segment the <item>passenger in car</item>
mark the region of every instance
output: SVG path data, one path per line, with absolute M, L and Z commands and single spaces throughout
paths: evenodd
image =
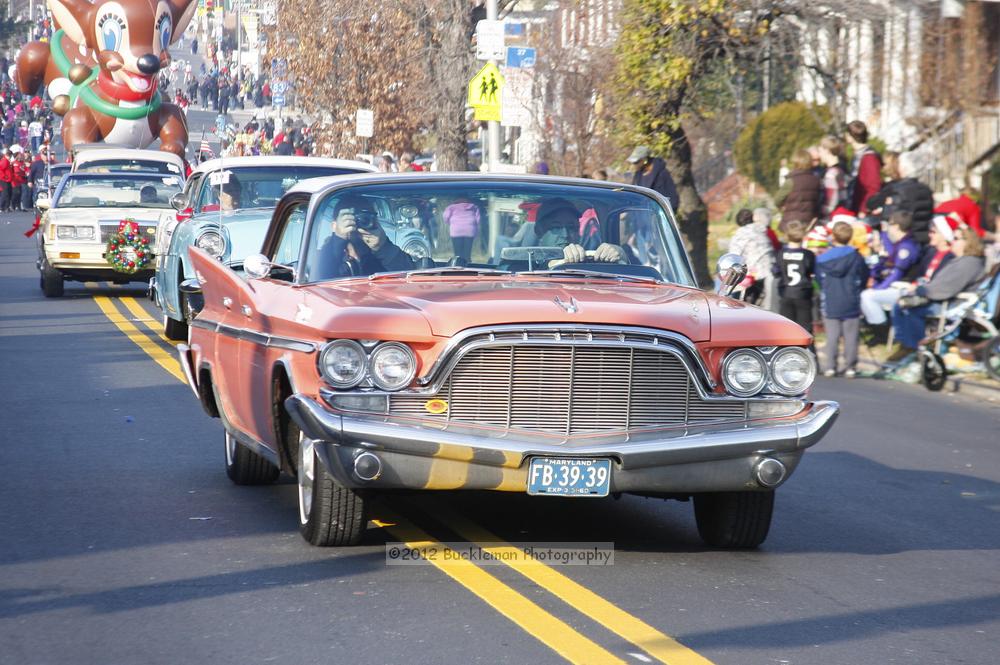
M 592 256 L 587 256 L 587 251 L 581 241 L 581 212 L 567 199 L 555 198 L 543 202 L 538 208 L 534 231 L 538 246 L 563 248 L 565 263 L 603 262 L 608 263 L 628 263 L 627 255 L 621 246 L 601 241 L 592 252 Z
M 380 272 L 411 270 L 415 267 L 413 259 L 390 241 L 386 235 L 369 201 L 362 197 L 348 195 L 335 204 L 331 226 L 333 233 L 324 243 L 320 250 L 319 264 L 322 273 L 317 279 L 327 279 L 351 276 L 366 276 Z

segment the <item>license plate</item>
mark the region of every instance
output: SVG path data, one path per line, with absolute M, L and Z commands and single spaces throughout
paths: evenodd
M 537 457 L 530 459 L 527 492 L 533 495 L 544 495 L 601 497 L 609 495 L 611 472 L 611 460 L 607 459 L 558 458 Z

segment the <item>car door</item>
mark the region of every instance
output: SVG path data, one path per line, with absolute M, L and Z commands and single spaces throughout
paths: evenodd
M 256 310 L 253 290 L 240 275 L 197 247 L 190 247 L 190 256 L 204 296 L 204 307 L 195 320 L 191 340 L 193 348 L 197 345 L 211 366 L 212 381 L 217 391 L 218 402 L 226 425 L 246 434 L 252 430 L 253 414 L 255 410 L 269 408 L 268 398 L 259 387 L 248 384 L 249 372 L 240 366 L 242 349 L 248 344 L 254 343 L 261 338 L 260 322 L 254 315 Z
M 252 315 L 262 331 L 273 338 L 281 338 L 288 321 L 294 321 L 303 295 L 300 289 L 293 288 L 291 282 L 292 273 L 273 272 L 273 277 L 247 280 L 254 298 Z M 275 212 L 272 223 L 279 235 L 269 258 L 274 263 L 297 269 L 304 234 L 309 197 L 293 195 L 282 200 Z M 289 351 L 280 344 L 262 344 L 263 340 L 248 336 L 240 344 L 240 369 L 244 374 L 242 380 L 255 391 L 269 392 L 275 367 Z M 257 409 L 249 416 L 250 435 L 270 445 L 276 445 L 271 409 Z

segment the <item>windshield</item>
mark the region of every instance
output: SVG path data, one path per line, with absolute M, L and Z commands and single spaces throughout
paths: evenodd
M 311 178 L 356 173 L 360 171 L 348 168 L 316 166 L 247 166 L 211 172 L 205 179 L 195 208 L 196 212 L 218 211 L 221 188 L 223 201 L 222 206 L 224 210 L 265 207 L 273 208 L 284 193 L 299 181 Z
M 647 195 L 595 186 L 509 182 L 416 181 L 412 182 L 358 186 L 332 192 L 317 203 L 304 245 L 302 278 L 307 282 L 412 270 L 471 270 L 521 273 L 557 270 L 564 275 L 660 280 L 694 286 L 679 233 L 667 210 Z M 385 228 L 412 228 L 422 235 L 430 248 L 429 257 L 418 258 L 394 245 Z M 298 238 L 284 237 L 303 233 L 290 224 L 281 231 L 279 247 L 300 247 Z
M 177 164 L 156 160 L 149 160 L 121 158 L 117 159 L 107 159 L 87 161 L 77 166 L 76 173 L 100 173 L 123 172 L 150 173 L 181 175 L 181 170 Z
M 54 207 L 101 208 L 120 207 L 143 208 L 170 208 L 170 198 L 183 187 L 180 176 L 151 176 L 147 178 L 106 176 L 102 177 L 91 176 L 81 177 L 72 174 L 64 177 L 62 187 L 57 196 Z

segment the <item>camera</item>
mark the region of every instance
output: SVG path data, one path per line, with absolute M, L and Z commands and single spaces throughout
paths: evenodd
M 367 231 L 372 231 L 376 229 L 378 225 L 377 216 L 374 212 L 361 210 L 355 212 L 355 219 L 357 228 Z

